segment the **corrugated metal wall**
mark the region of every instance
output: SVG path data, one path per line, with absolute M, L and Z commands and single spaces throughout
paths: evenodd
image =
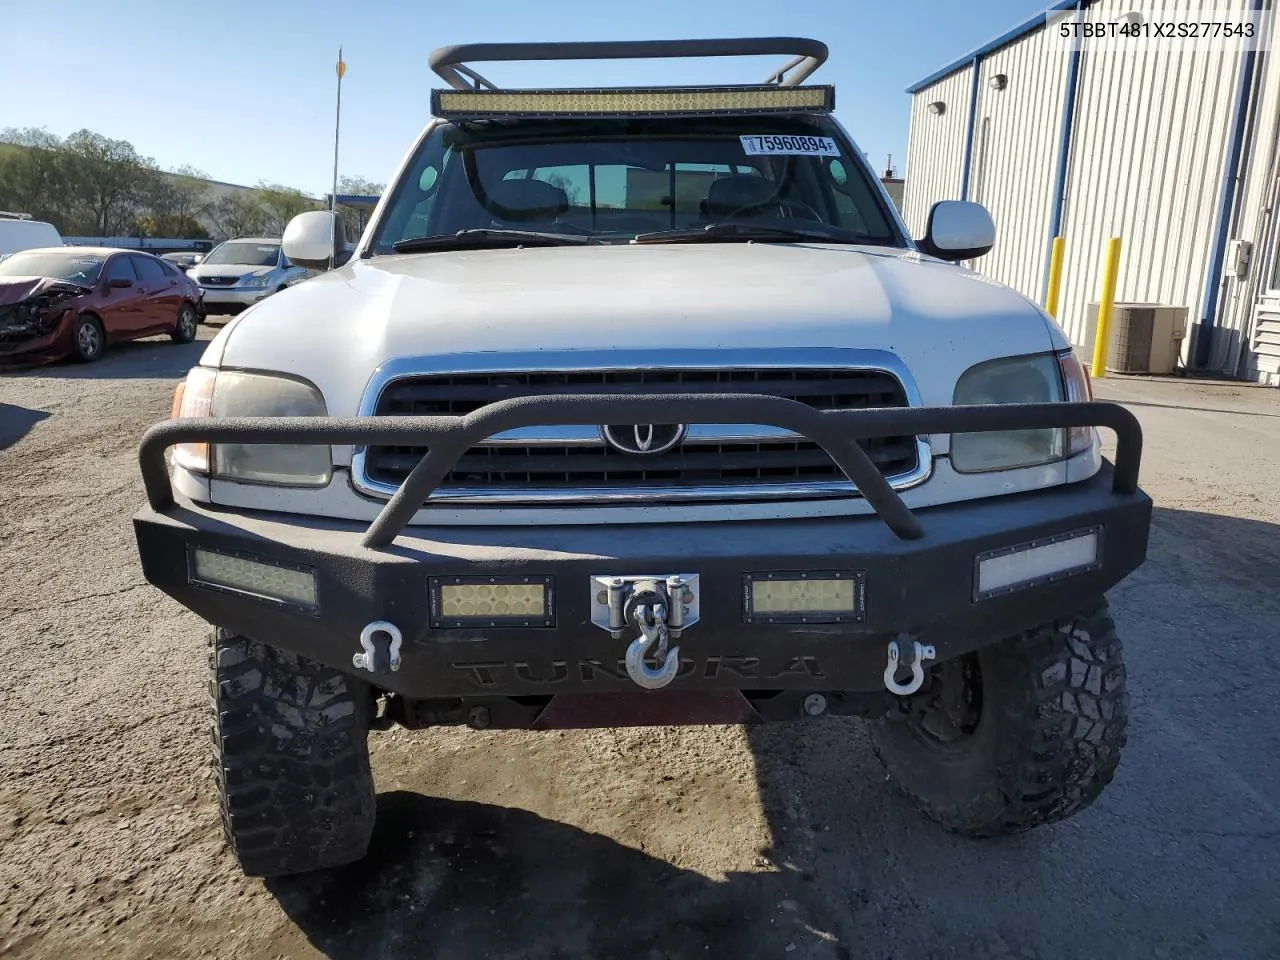
M 922 236 L 929 207 L 939 199 L 960 199 L 965 135 L 967 126 L 972 69 L 966 67 L 913 95 L 903 210 L 903 217 L 913 236 Z M 935 100 L 945 103 L 945 113 L 932 114 L 928 108 Z
M 1116 297 L 1121 301 L 1153 302 L 1188 307 L 1190 326 L 1199 318 L 1234 105 L 1239 54 L 1191 50 L 1173 53 L 1148 46 L 1122 52 L 1088 52 L 1082 56 L 1062 231 L 1066 252 L 1060 320 L 1074 341 L 1083 345 L 1087 304 L 1098 298 L 1106 240 L 1114 235 L 1122 236 L 1122 257 Z M 1123 3 L 1105 0 L 1118 18 L 1127 8 Z
M 1185 305 L 1193 329 L 1202 314 L 1240 66 L 1239 53 L 1141 48 L 1122 53 L 1087 50 L 1081 60 L 1062 227 L 1067 249 L 1059 317 L 1070 336 L 1083 347 L 1088 304 L 1099 296 L 1105 241 L 1114 234 L 1124 239 L 1117 299 Z M 970 196 L 989 207 L 997 227 L 997 247 L 972 265 L 981 273 L 1008 284 L 1039 303 L 1042 296 L 1068 57 L 1040 28 L 985 56 L 981 61 L 978 106 L 975 117 Z M 918 236 L 931 202 L 959 196 L 971 66 L 913 95 L 904 218 Z M 1270 212 L 1275 172 L 1268 164 L 1271 147 L 1280 131 L 1280 66 L 1273 63 L 1280 36 L 1278 21 L 1260 80 L 1263 97 L 1245 154 L 1249 167 L 1231 235 L 1254 241 L 1254 270 L 1272 270 L 1275 225 Z M 1258 373 L 1251 348 L 1263 347 L 1262 365 L 1266 367 L 1280 296 L 1258 301 L 1268 284 L 1254 279 L 1244 283 L 1228 279 L 1223 309 L 1217 319 L 1210 368 L 1231 373 Z M 927 112 L 927 103 L 938 98 L 961 105 L 947 125 Z M 1133 5 L 1119 0 L 1101 0 L 1096 11 L 1105 18 L 1118 18 Z M 1202 0 L 1203 9 L 1247 11 L 1252 0 Z M 1003 92 L 991 88 L 989 78 L 1002 73 L 1009 79 Z
M 1033 299 L 1040 300 L 1048 252 L 1048 239 L 1068 58 L 1053 47 L 1046 31 L 1039 30 L 991 54 L 981 62 L 972 160 L 969 199 L 986 205 L 996 225 L 996 244 L 991 252 L 973 264 L 980 272 L 1009 285 Z M 993 89 L 990 81 L 999 74 L 1008 78 L 1004 90 Z

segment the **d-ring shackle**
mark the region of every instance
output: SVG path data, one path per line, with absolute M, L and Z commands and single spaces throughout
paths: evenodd
M 906 696 L 916 693 L 923 684 L 924 678 L 923 661 L 936 659 L 936 648 L 932 645 L 923 645 L 917 640 L 912 640 L 908 647 L 905 635 L 899 638 L 903 641 L 903 648 L 899 647 L 899 640 L 891 641 L 888 645 L 888 662 L 883 677 L 886 688 L 895 695 Z M 899 666 L 909 666 L 911 670 L 911 678 L 906 684 L 898 683 L 896 676 Z

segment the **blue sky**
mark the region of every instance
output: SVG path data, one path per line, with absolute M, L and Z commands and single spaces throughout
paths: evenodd
M 573 0 L 563 2 L 362 0 L 358 3 L 323 0 L 209 0 L 199 3 L 153 0 L 62 0 L 40 3 L 0 0 L 4 32 L 10 40 L 0 61 L 0 127 L 43 127 L 62 136 L 84 127 L 130 142 L 166 169 L 188 163 L 218 179 L 237 183 L 278 182 L 318 195 L 328 190 L 332 167 L 336 51 L 341 43 L 348 68 L 343 88 L 340 172 L 385 182 L 429 116 L 429 90 L 441 84 L 427 66 L 427 54 L 437 46 L 474 41 L 584 40 L 769 35 L 812 36 L 829 44 L 832 59 L 812 79 L 837 86 L 837 116 L 879 169 L 890 152 L 900 172 L 904 169 L 910 101 L 904 87 L 1043 8 L 1045 0 L 986 0 L 979 4 L 950 0 L 810 0 L 803 2 L 648 0 L 626 4 Z M 754 82 L 769 72 L 771 60 L 492 65 L 480 71 L 497 83 L 515 86 Z

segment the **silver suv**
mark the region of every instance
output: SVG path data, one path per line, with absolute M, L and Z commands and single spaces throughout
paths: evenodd
M 209 253 L 200 264 L 187 272 L 204 291 L 203 301 L 208 314 L 234 314 L 282 289 L 306 279 L 317 272 L 292 264 L 283 254 L 280 238 L 241 237 L 225 241 Z

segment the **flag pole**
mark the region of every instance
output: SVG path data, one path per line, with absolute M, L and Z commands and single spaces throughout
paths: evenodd
M 330 207 L 332 230 L 330 261 L 329 268 L 333 269 L 336 262 L 336 241 L 338 235 L 336 213 L 336 195 L 338 180 L 339 148 L 340 119 L 341 111 L 341 86 L 346 66 L 342 58 L 342 47 L 340 46 L 336 68 L 337 78 L 337 90 L 335 124 L 334 157 L 333 174 L 330 201 Z

